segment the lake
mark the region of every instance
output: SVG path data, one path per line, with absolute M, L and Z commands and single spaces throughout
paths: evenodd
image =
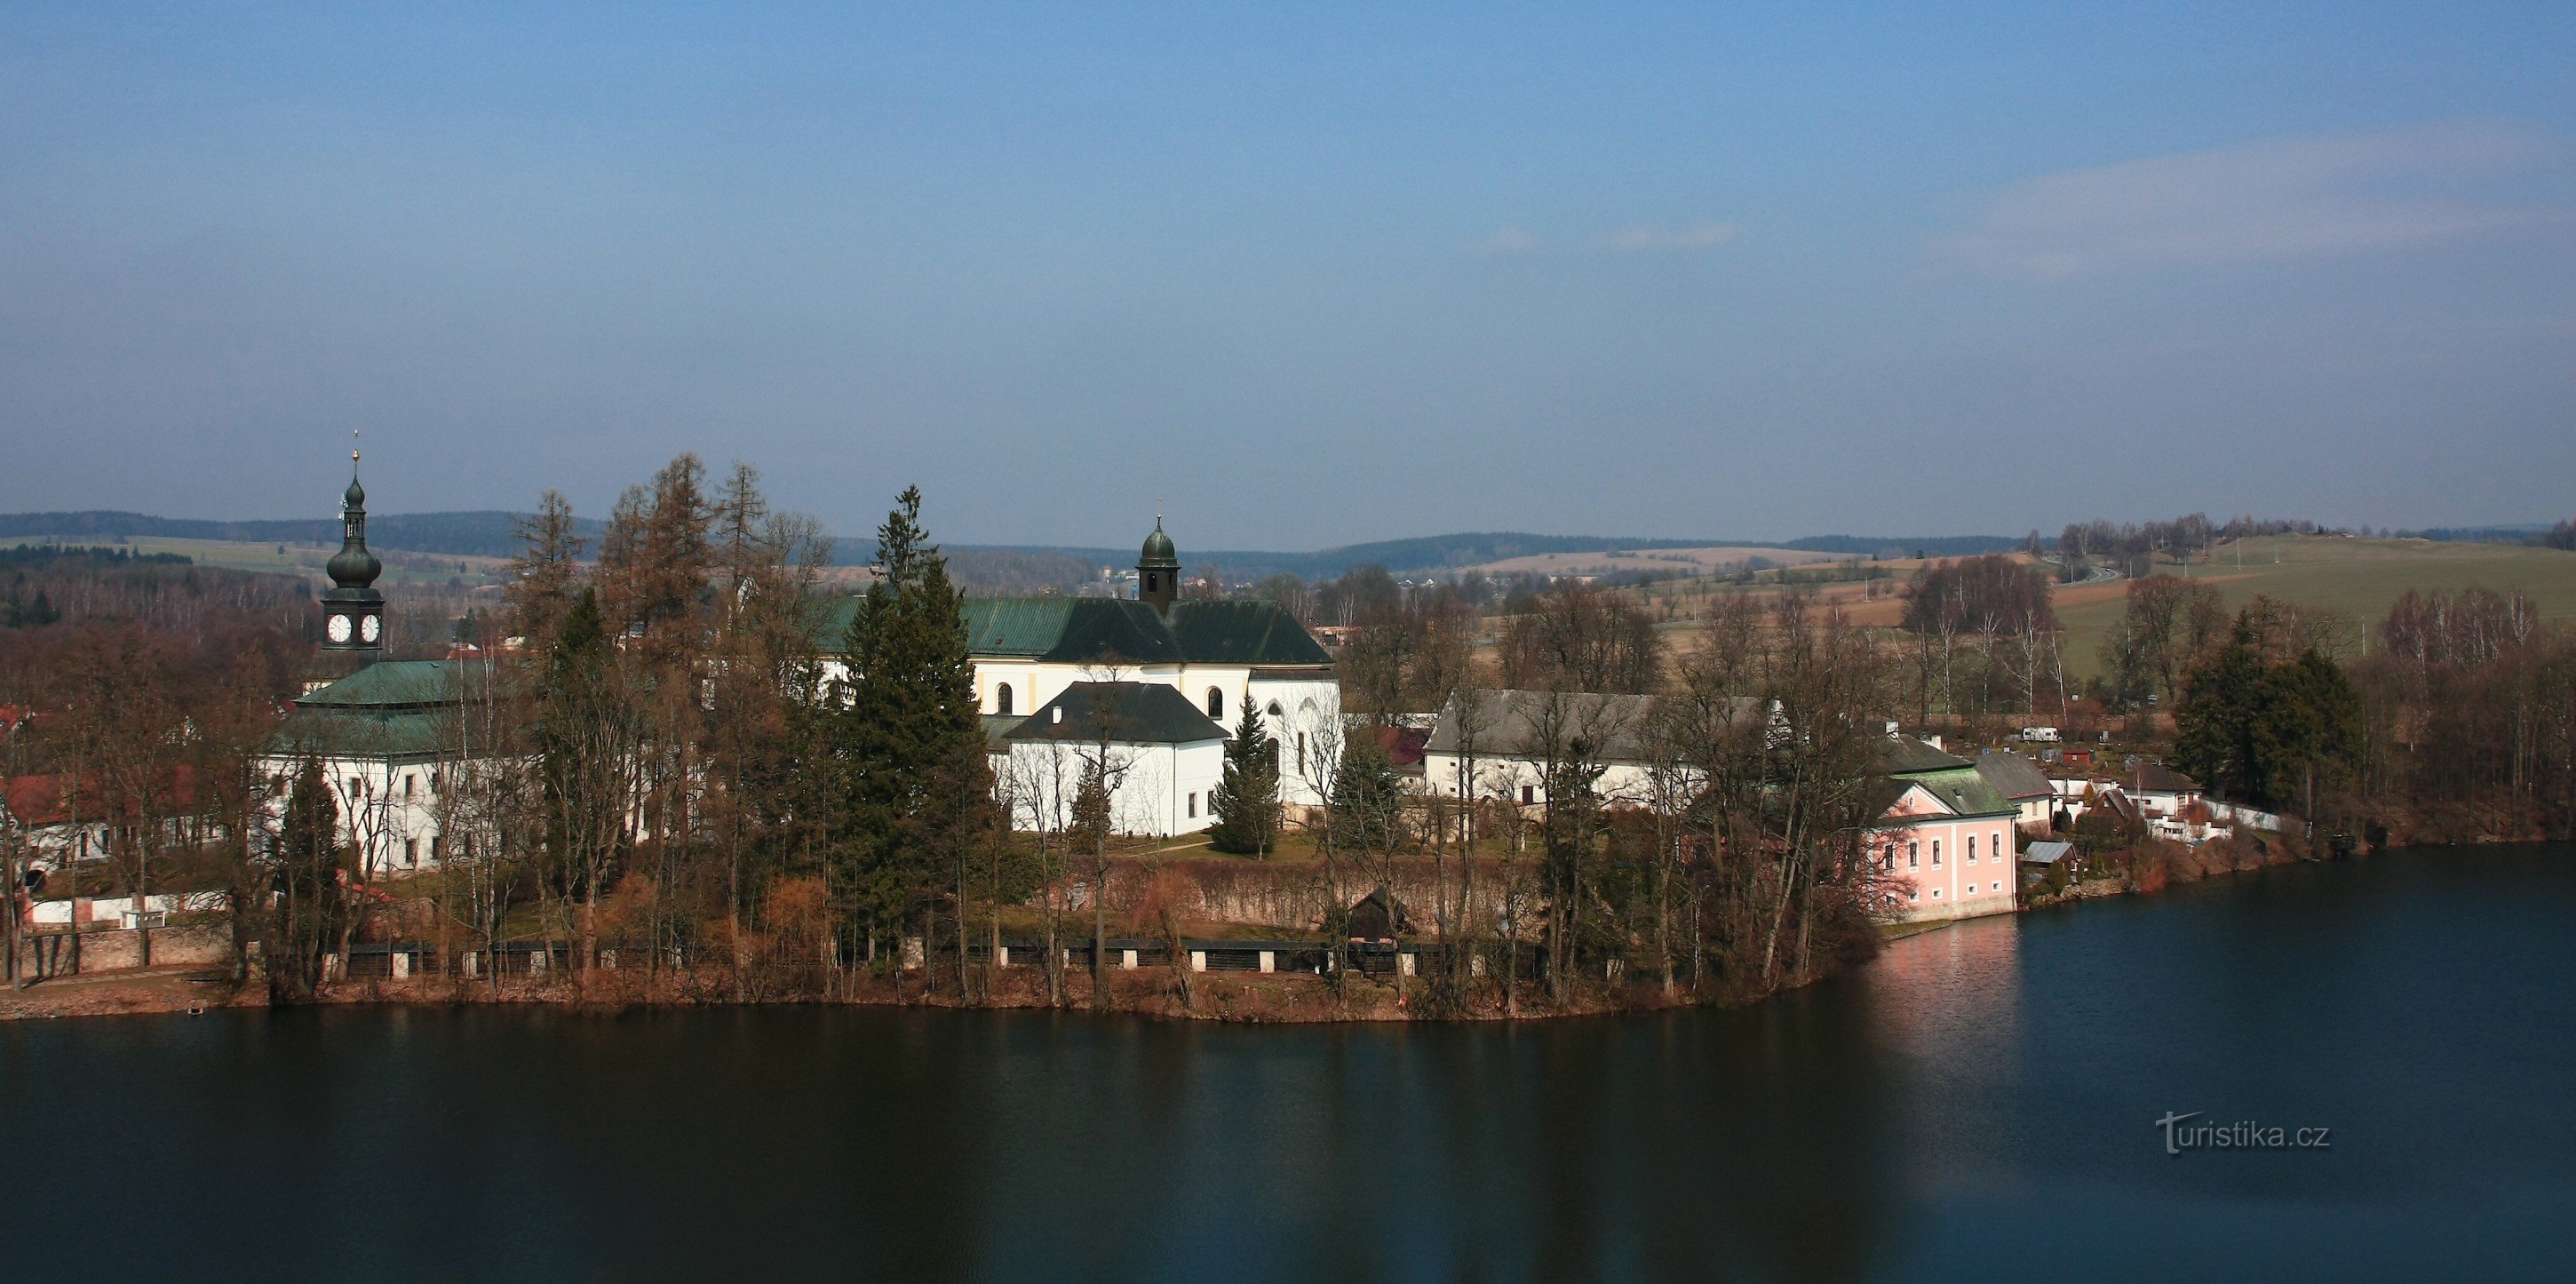
M 940 1279 L 1393 1280 L 2123 1278 L 2576 1277 L 2576 969 L 2567 946 L 2576 854 L 2561 846 L 2401 852 L 1958 926 L 1897 943 L 1864 972 L 1749 1010 L 1502 1025 L 1261 1028 L 1068 1015 L 781 1008 L 594 1015 L 508 1009 L 251 1012 L 0 1024 L 0 1086 L 11 1193 L 0 1256 L 15 1279 L 145 1275 L 194 1279 Z M 2325 1130 L 2325 1146 L 2167 1151 L 2165 1115 L 2200 1123 Z

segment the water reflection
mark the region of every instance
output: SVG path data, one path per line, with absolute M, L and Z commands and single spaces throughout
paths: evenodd
M 2576 1069 L 2576 1013 L 2556 941 L 2568 863 L 2490 859 L 2472 879 L 2421 863 L 2304 871 L 2143 901 L 1958 926 L 1900 943 L 1866 973 L 1750 1010 L 1522 1026 L 1239 1028 L 1059 1015 L 781 1009 L 589 1017 L 538 1011 L 326 1011 L 0 1026 L 0 1099 L 47 1104 L 13 1117 L 8 1154 L 46 1156 L 48 1179 L 21 1187 L 12 1270 L 80 1272 L 101 1228 L 126 1224 L 135 1155 L 151 1156 L 150 1226 L 194 1278 L 1469 1279 L 1850 1278 L 2004 1273 L 2170 1275 L 2191 1264 L 2405 1276 L 2427 1269 L 2546 1275 L 2566 1257 L 2530 1212 L 2576 1194 L 2576 1115 L 2561 1088 Z M 2349 1128 L 2332 1157 L 2216 1156 L 2180 1164 L 2157 1153 L 2146 1125 L 2160 1109 L 2201 1106 Z

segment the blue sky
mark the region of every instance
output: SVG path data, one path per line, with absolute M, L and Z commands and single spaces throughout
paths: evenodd
M 1306 547 L 1467 528 L 1726 538 L 1986 532 L 2201 509 L 2396 525 L 2553 519 L 2576 512 L 2576 5 L 1672 6 L 550 6 L 0 5 L 0 509 L 111 507 L 220 518 L 328 514 L 350 428 L 367 430 L 370 491 L 386 512 L 525 505 L 552 484 L 592 514 L 678 449 L 762 466 L 778 500 L 859 534 L 906 482 L 925 487 L 934 533 L 955 542 L 1131 543 L 1161 499 L 1186 547 Z

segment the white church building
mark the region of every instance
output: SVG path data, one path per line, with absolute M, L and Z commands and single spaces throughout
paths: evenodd
M 1211 825 L 1208 796 L 1221 774 L 1223 747 L 1246 703 L 1256 708 L 1280 755 L 1282 801 L 1292 809 L 1320 806 L 1342 744 L 1340 694 L 1332 658 L 1292 614 L 1270 600 L 1180 600 L 1181 559 L 1158 521 L 1139 555 L 1137 598 L 979 597 L 966 599 L 963 609 L 978 698 L 990 742 L 998 788 L 1013 806 L 1013 825 L 1060 828 L 1068 816 L 1079 758 L 1105 755 L 1120 783 L 1112 798 L 1113 824 L 1128 834 L 1171 837 Z M 827 649 L 838 647 L 857 603 L 852 599 L 823 614 L 817 632 Z M 847 669 L 827 657 L 824 678 L 841 680 Z

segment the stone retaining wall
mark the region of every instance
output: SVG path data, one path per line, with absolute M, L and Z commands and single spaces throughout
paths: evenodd
M 154 966 L 229 967 L 233 957 L 231 929 L 226 925 L 158 928 L 151 932 L 151 961 Z M 84 932 L 80 936 L 81 972 L 90 973 L 142 966 L 142 932 L 130 929 Z M 73 958 L 69 933 L 41 933 L 22 938 L 21 961 L 33 978 L 69 974 Z

